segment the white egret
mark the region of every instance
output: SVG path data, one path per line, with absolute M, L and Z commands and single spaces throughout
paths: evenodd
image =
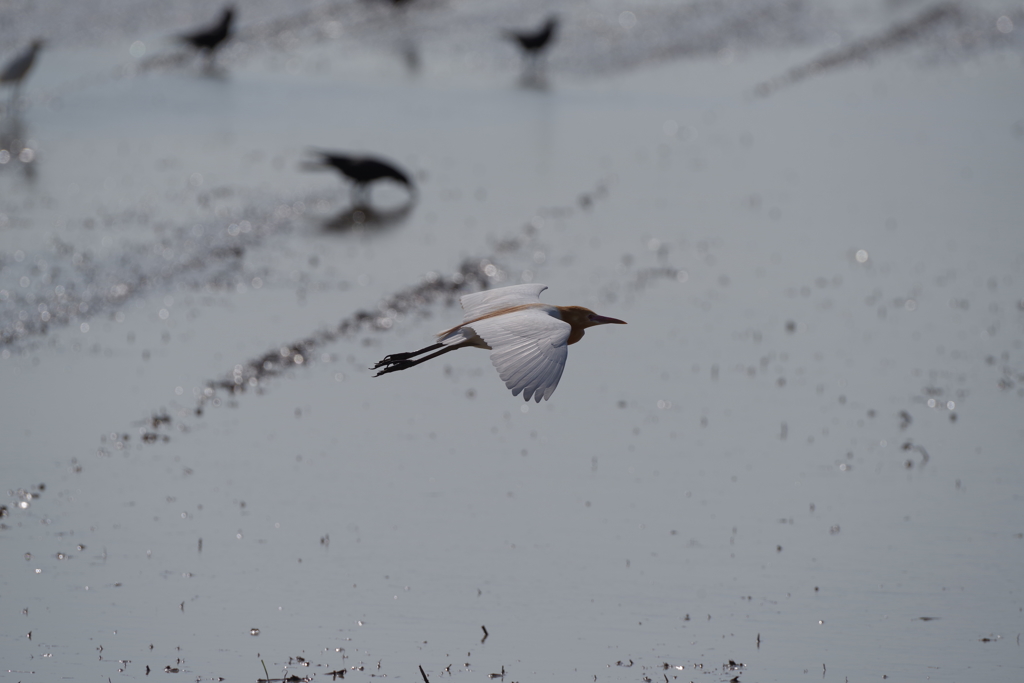
M 388 355 L 373 367 L 380 370 L 375 376 L 406 369 L 451 351 L 467 347 L 489 349 L 492 363 L 513 395 L 523 394 L 525 401 L 549 399 L 560 380 L 567 358 L 567 346 L 579 341 L 588 327 L 605 324 L 627 324 L 623 321 L 599 315 L 586 308 L 578 306 L 555 306 L 539 302 L 539 296 L 548 286 L 541 284 L 521 284 L 462 296 L 460 301 L 464 311 L 463 323 L 437 334 L 438 342 L 417 351 Z

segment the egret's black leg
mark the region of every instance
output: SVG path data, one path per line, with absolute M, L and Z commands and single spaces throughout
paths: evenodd
M 437 343 L 413 352 L 408 352 L 391 354 L 375 364 L 372 369 L 376 369 L 382 366 L 396 363 L 408 360 L 422 354 L 441 348 L 443 344 Z
M 380 370 L 374 377 L 396 371 L 403 370 L 457 349 L 463 348 L 464 345 L 458 345 L 448 346 L 439 351 L 418 359 L 412 359 L 411 357 L 432 349 L 443 346 L 445 346 L 439 343 L 420 351 L 406 354 L 397 354 L 387 357 L 383 360 L 375 365 L 373 370 L 383 365 L 387 366 Z M 406 356 L 397 360 L 387 360 L 390 358 L 395 358 L 399 356 Z

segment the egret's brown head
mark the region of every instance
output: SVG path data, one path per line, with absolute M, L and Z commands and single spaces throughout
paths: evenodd
M 564 321 L 569 323 L 575 329 L 584 329 L 592 326 L 606 324 L 626 324 L 625 321 L 600 315 L 587 308 L 579 306 L 568 306 L 566 307 L 559 307 Z

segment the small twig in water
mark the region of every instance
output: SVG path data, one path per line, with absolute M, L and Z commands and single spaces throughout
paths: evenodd
M 428 678 L 426 674 L 421 665 L 419 665 L 419 670 L 425 683 L 430 683 Z

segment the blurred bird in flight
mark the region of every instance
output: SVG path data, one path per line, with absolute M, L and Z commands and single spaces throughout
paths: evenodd
M 372 368 L 380 370 L 375 376 L 406 369 L 454 350 L 469 347 L 489 349 L 492 363 L 513 395 L 523 394 L 524 399 L 539 402 L 550 398 L 558 384 L 567 360 L 567 346 L 579 341 L 588 327 L 606 324 L 627 324 L 623 321 L 599 315 L 586 308 L 578 306 L 557 306 L 541 303 L 538 296 L 548 287 L 542 284 L 521 284 L 462 296 L 460 300 L 464 313 L 463 323 L 437 334 L 438 342 L 417 351 L 388 355 Z

